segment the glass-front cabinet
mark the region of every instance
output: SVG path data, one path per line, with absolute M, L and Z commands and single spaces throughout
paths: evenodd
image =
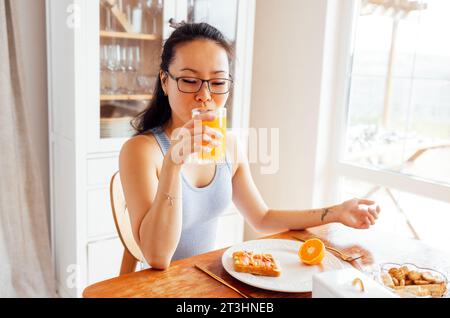
M 123 144 L 134 133 L 129 122 L 149 104 L 158 75 L 162 45 L 173 30 L 169 23 L 192 22 L 207 22 L 221 30 L 233 45 L 236 62 L 231 67 L 234 83 L 228 103 L 228 128 L 247 128 L 249 119 L 254 16 L 255 0 L 46 0 L 47 37 L 48 53 L 50 173 L 51 187 L 51 232 L 55 269 L 60 296 L 79 297 L 86 286 L 105 279 L 117 276 L 124 250 L 118 235 L 111 212 L 109 185 L 112 176 L 118 169 L 118 155 Z M 226 247 L 242 241 L 244 222 L 234 207 L 230 207 L 220 218 L 215 248 Z
M 174 29 L 170 25 L 182 22 L 208 22 L 223 32 L 232 45 L 234 51 L 236 51 L 236 41 L 238 14 L 238 0 L 185 0 L 181 1 L 171 0 L 100 0 L 99 5 L 99 79 L 99 92 L 100 96 L 99 111 L 96 115 L 95 119 L 96 132 L 100 142 L 110 139 L 125 138 L 130 137 L 134 132 L 130 123 L 133 118 L 148 105 L 152 97 L 155 84 L 158 79 L 161 50 L 164 41 Z M 229 128 L 238 125 L 233 119 L 235 104 L 234 91 L 232 90 L 227 104 Z M 235 77 L 235 65 L 231 65 L 231 74 Z
M 136 0 L 101 0 L 100 5 L 100 100 L 100 138 L 118 138 L 127 137 L 133 134 L 129 121 L 138 113 L 145 108 L 152 96 L 153 89 L 158 75 L 158 62 L 163 40 L 162 25 L 164 5 L 164 0 L 150 0 L 146 1 Z

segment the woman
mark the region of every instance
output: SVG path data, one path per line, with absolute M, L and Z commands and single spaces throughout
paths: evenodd
M 268 232 L 307 228 L 331 222 L 339 222 L 351 227 L 363 229 L 375 224 L 380 208 L 362 207 L 358 205 L 374 205 L 374 201 L 353 199 L 338 205 L 320 209 L 300 211 L 289 211 L 269 209 L 261 197 L 252 179 L 247 159 L 230 162 L 229 154 L 224 164 L 195 165 L 186 161 L 193 152 L 208 151 L 219 144 L 217 139 L 222 137 L 219 132 L 205 126 L 199 132 L 194 130 L 194 120 L 190 118 L 192 109 L 200 107 L 215 109 L 225 106 L 232 80 L 229 67 L 232 56 L 230 47 L 221 33 L 207 23 L 194 24 L 183 24 L 176 29 L 164 45 L 159 77 L 154 92 L 154 98 L 147 109 L 138 116 L 134 122 L 137 134 L 123 145 L 120 155 L 120 173 L 134 236 L 150 266 L 156 269 L 165 269 L 174 260 L 209 251 L 214 245 L 218 217 L 232 201 L 249 224 L 259 231 Z M 215 116 L 210 112 L 205 112 L 196 117 L 196 121 L 211 121 Z M 236 138 L 227 134 L 227 148 L 236 142 Z M 194 142 L 200 134 L 206 144 L 198 144 Z M 245 158 L 242 150 L 238 150 L 235 158 Z M 183 134 L 179 133 L 181 127 L 185 130 Z

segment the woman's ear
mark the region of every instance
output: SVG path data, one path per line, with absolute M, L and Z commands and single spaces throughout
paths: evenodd
M 164 92 L 165 96 L 167 96 L 167 89 L 166 85 L 167 77 L 167 73 L 162 71 L 161 69 L 159 76 L 160 76 L 161 86 Z

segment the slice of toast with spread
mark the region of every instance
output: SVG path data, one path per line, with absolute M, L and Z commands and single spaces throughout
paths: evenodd
M 271 254 L 257 254 L 252 252 L 242 251 L 237 251 L 233 253 L 233 257 L 234 269 L 238 272 L 250 273 L 257 275 L 266 276 L 277 277 L 281 275 L 281 269 Z

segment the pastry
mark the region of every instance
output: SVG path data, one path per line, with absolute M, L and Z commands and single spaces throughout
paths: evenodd
M 271 254 L 257 254 L 252 252 L 242 251 L 237 251 L 233 253 L 233 257 L 234 269 L 238 272 L 250 273 L 256 275 L 277 277 L 281 275 L 281 270 L 279 266 Z
M 402 295 L 410 295 L 420 297 L 432 296 L 433 297 L 443 297 L 447 291 L 446 285 L 443 279 L 427 271 L 422 272 L 410 270 L 405 266 L 398 268 L 394 267 L 389 269 L 386 273 L 381 273 L 381 278 L 384 285 L 393 289 L 398 293 Z

